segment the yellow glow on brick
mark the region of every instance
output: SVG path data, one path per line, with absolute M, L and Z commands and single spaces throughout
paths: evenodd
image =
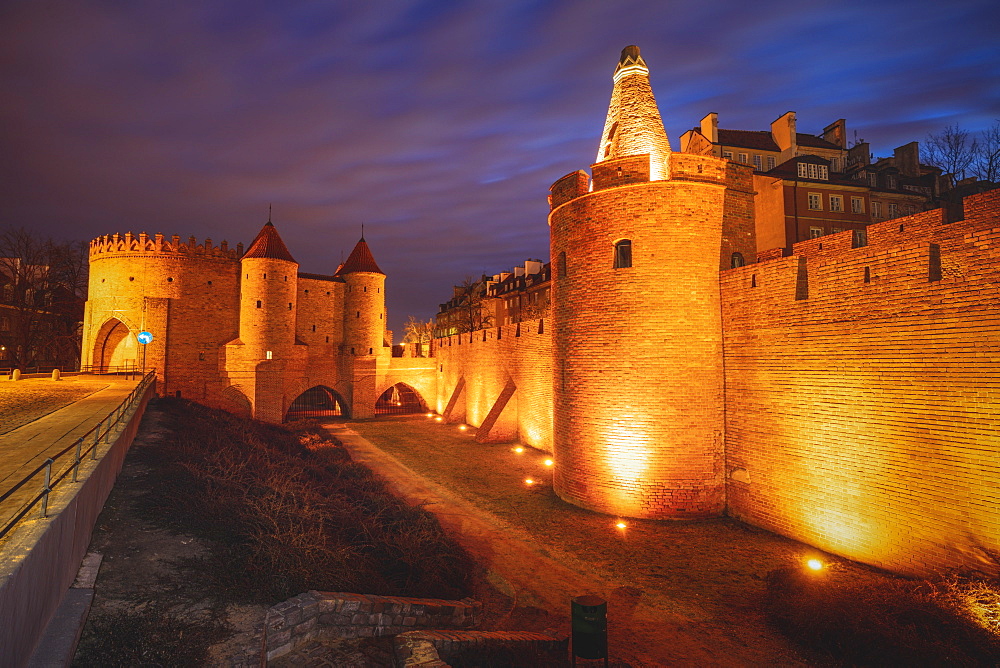
M 519 454 L 524 452 L 524 448 L 520 446 L 515 446 L 517 447 L 512 448 L 512 451 Z
M 529 478 L 528 478 L 524 481 L 526 485 L 530 486 L 534 484 L 535 482 L 533 479 Z
M 824 565 L 820 560 L 816 559 L 808 559 L 807 564 L 808 568 L 815 571 L 818 571 L 822 569 Z
M 550 467 L 554 465 L 554 461 L 551 459 L 547 459 L 544 461 L 544 465 L 548 467 Z

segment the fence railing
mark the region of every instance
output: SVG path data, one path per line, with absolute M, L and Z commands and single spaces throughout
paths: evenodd
M 112 433 L 123 420 L 127 424 L 135 409 L 155 379 L 155 370 L 147 372 L 140 382 L 125 399 L 93 428 L 41 464 L 0 496 L 0 505 L 41 474 L 44 474 L 42 490 L 20 506 L 18 511 L 0 525 L 0 538 L 2 538 L 18 524 L 36 506 L 40 505 L 40 517 L 47 517 L 48 499 L 52 491 L 70 475 L 72 483 L 76 483 L 81 462 L 89 455 L 91 460 L 97 460 L 98 449 L 102 440 L 110 446 Z M 57 461 L 69 464 L 53 478 L 53 468 Z M 61 459 L 72 452 L 72 460 Z
M 19 370 L 22 379 L 30 377 L 49 377 L 53 370 L 59 370 L 61 376 L 68 376 L 80 374 L 111 375 L 119 375 L 131 377 L 136 377 L 146 372 L 137 365 L 133 364 L 125 364 L 123 365 L 86 365 L 56 366 L 46 365 L 20 368 L 16 367 L 0 367 L 0 377 L 10 377 L 15 370 Z

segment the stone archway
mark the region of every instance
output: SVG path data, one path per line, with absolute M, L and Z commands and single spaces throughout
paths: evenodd
M 374 413 L 378 415 L 411 414 L 420 413 L 426 411 L 426 403 L 415 389 L 405 383 L 399 382 L 387 388 L 376 401 Z
M 323 385 L 316 385 L 304 391 L 293 400 L 286 414 L 285 421 L 314 417 L 349 417 L 349 412 L 346 401 L 335 390 Z
M 93 371 L 102 373 L 135 369 L 139 353 L 137 340 L 125 323 L 116 318 L 111 318 L 101 326 L 95 339 L 92 361 Z

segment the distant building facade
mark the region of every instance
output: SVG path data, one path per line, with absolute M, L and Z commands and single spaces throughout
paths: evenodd
M 896 149 L 892 157 L 872 160 L 869 143 L 860 142 L 848 148 L 846 121 L 841 118 L 824 128 L 820 136 L 797 132 L 796 113 L 788 111 L 772 123 L 769 131 L 719 129 L 717 113 L 706 115 L 697 127 L 684 133 L 679 140 L 682 152 L 720 157 L 753 167 L 755 190 L 755 223 L 758 246 L 763 249 L 778 247 L 789 249 L 796 242 L 844 231 L 856 232 L 863 244 L 864 228 L 871 223 L 912 214 L 939 206 L 948 181 L 938 168 L 919 164 L 919 146 L 915 141 Z

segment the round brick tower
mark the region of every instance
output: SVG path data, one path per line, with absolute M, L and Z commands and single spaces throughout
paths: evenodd
M 591 185 L 585 172 L 570 173 L 552 185 L 550 223 L 553 275 L 555 492 L 567 501 L 593 510 L 623 516 L 661 519 L 711 516 L 724 510 L 723 396 L 722 347 L 718 277 L 724 207 L 726 162 L 710 156 L 672 155 L 649 82 L 647 66 L 634 45 L 624 49 L 614 75 L 614 88 Z
M 297 278 L 298 264 L 290 254 L 273 224 L 269 220 L 251 244 L 241 261 L 239 340 L 244 344 L 245 359 L 286 359 L 290 356 L 295 339 Z
M 363 236 L 356 245 L 347 259 L 337 272 L 335 276 L 345 281 L 344 304 L 344 352 L 349 355 L 363 356 L 391 354 L 382 350 L 385 334 L 385 297 L 384 292 L 385 276 L 376 263 Z

